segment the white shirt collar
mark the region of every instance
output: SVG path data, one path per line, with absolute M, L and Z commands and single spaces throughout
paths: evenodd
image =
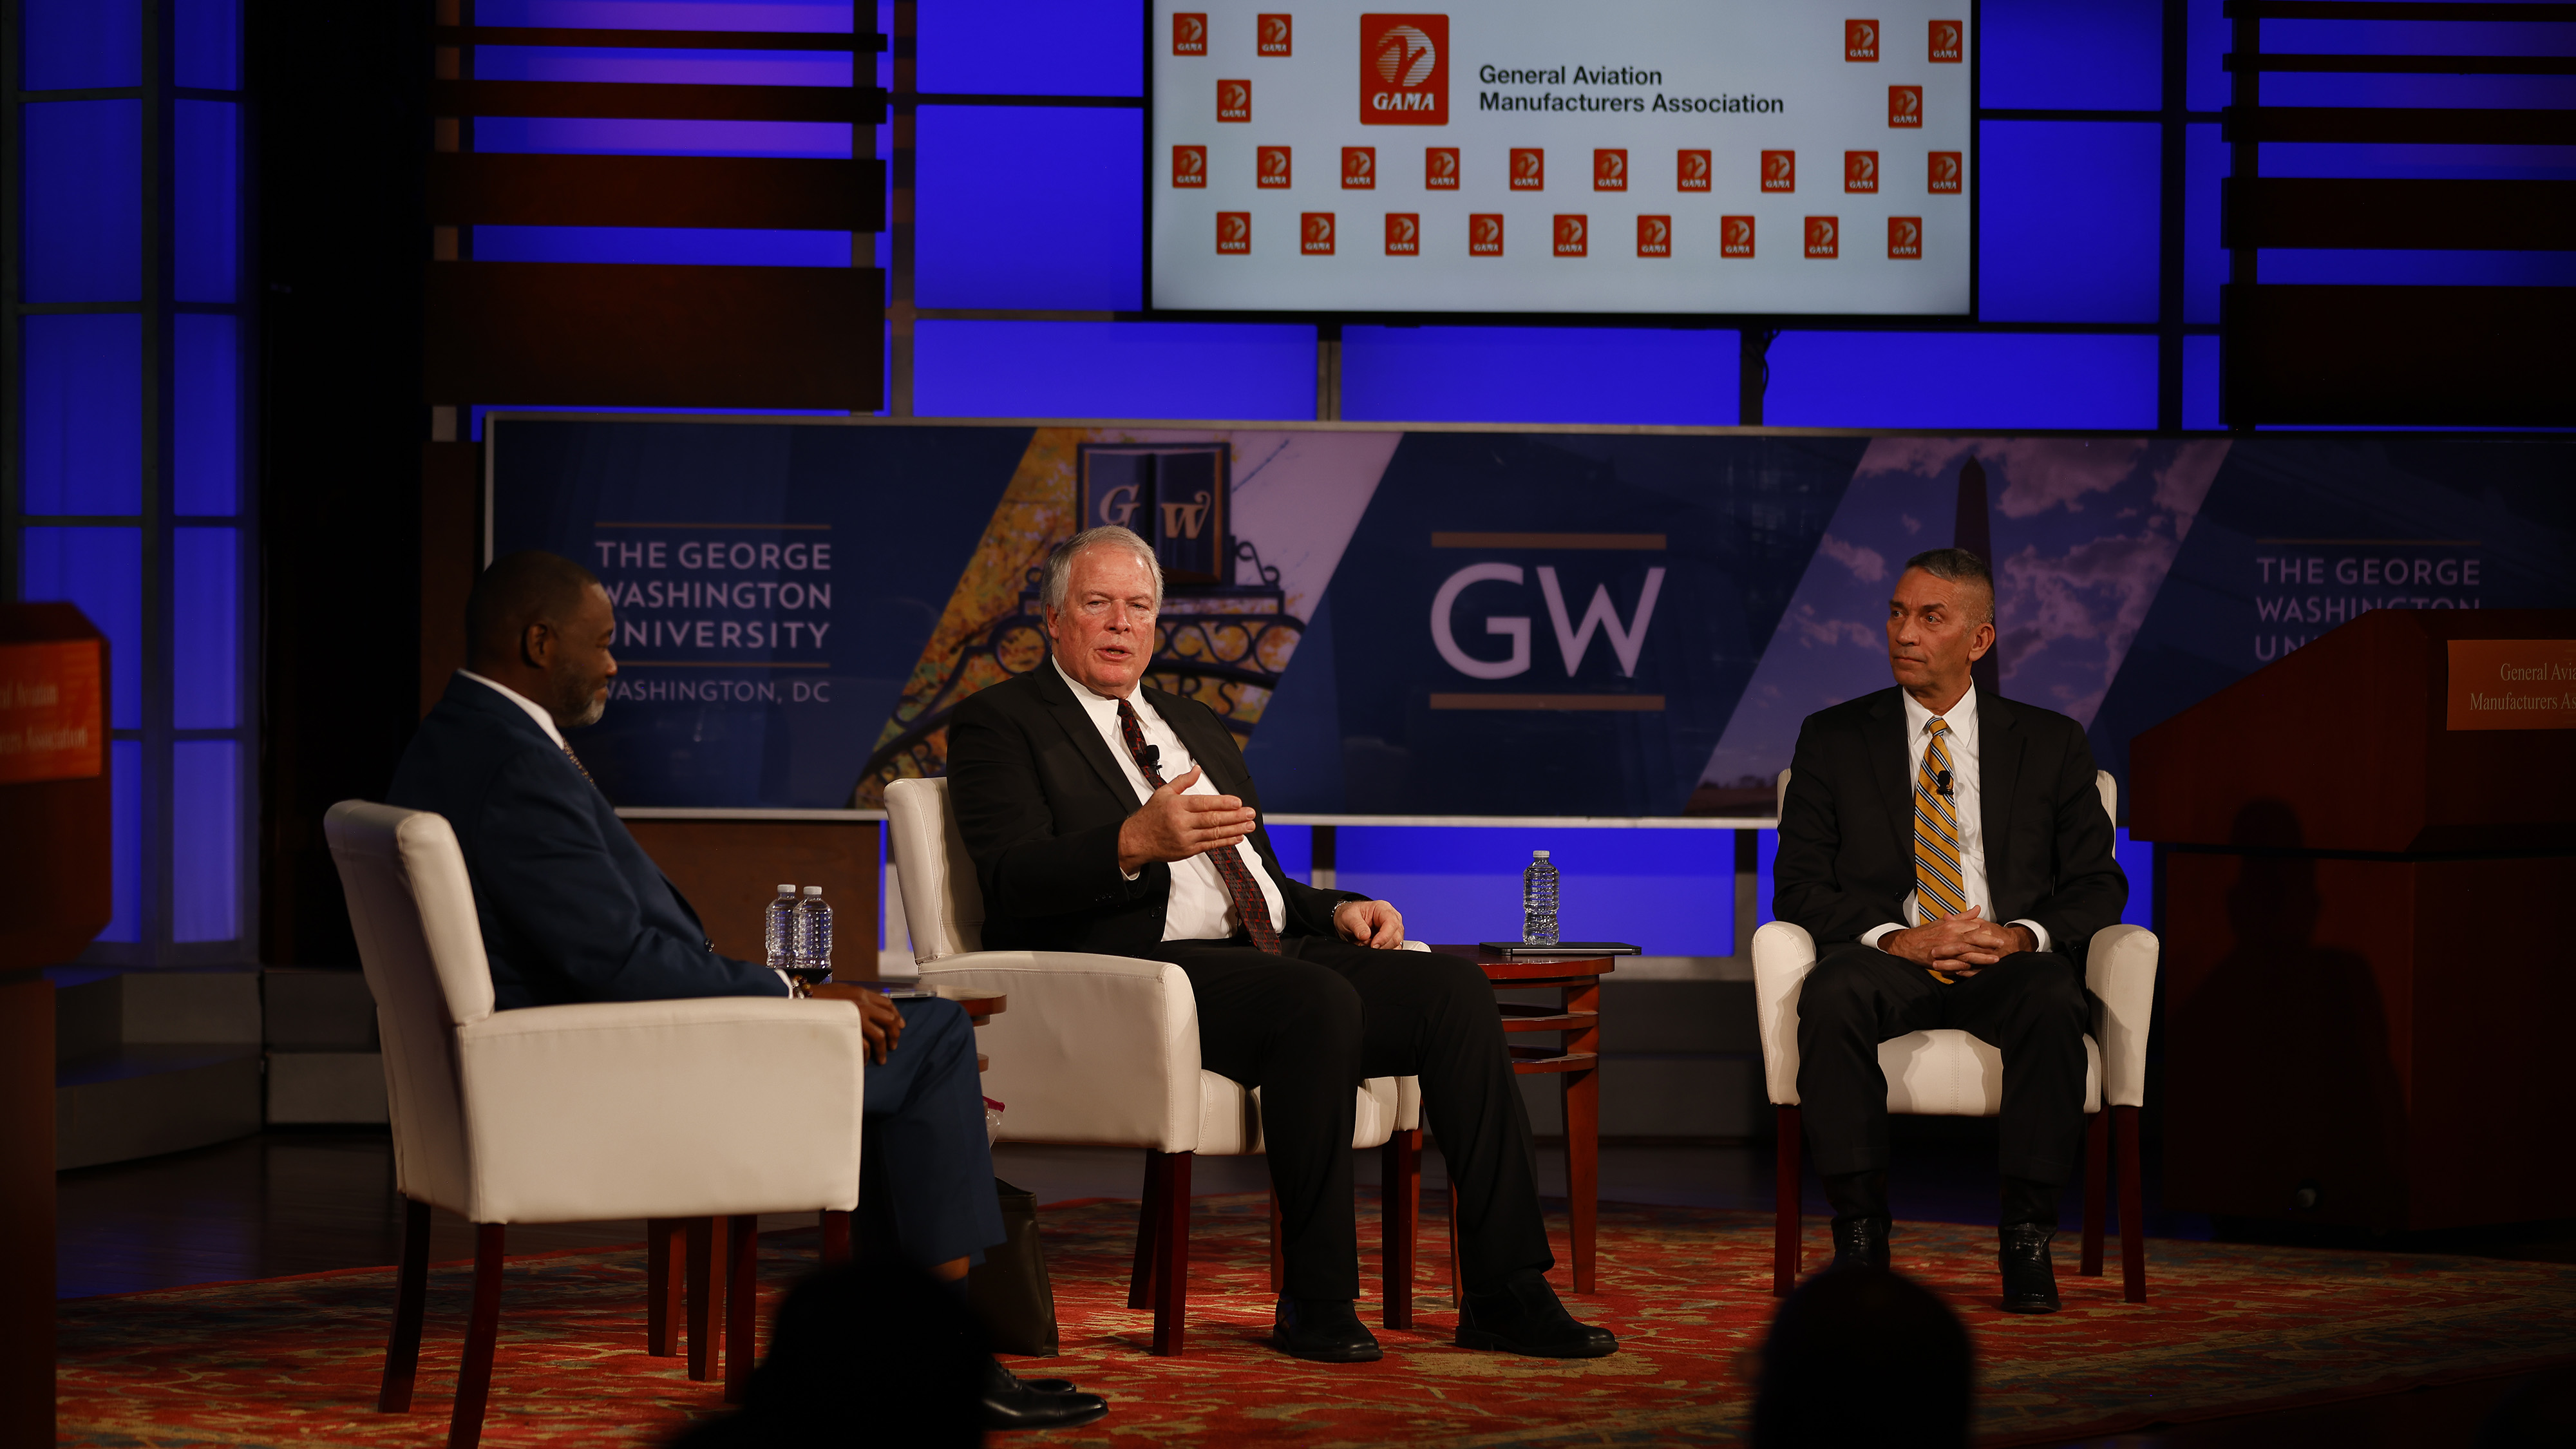
M 490 688 L 528 714 L 557 746 L 568 750 L 568 745 L 549 714 L 537 704 L 500 683 L 467 670 L 458 669 L 459 676 Z
M 1977 737 L 1977 691 L 1972 683 L 1955 704 L 1941 717 L 1948 725 L 1950 745 L 1954 761 L 1963 752 L 1973 754 Z M 1920 739 L 1926 734 L 1929 723 L 1935 716 L 1909 693 L 1899 689 L 1907 718 L 1909 739 Z
M 1050 652 L 1049 662 L 1063 680 L 1075 693 L 1077 700 L 1088 709 L 1102 710 L 1114 715 L 1117 705 L 1121 702 L 1117 697 L 1101 694 L 1073 677 Z M 1144 706 L 1140 698 L 1128 701 L 1142 713 Z

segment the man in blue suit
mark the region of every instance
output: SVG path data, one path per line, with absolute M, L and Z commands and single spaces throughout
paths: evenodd
M 442 814 L 455 830 L 470 874 L 499 1009 L 583 1002 L 793 994 L 781 972 L 715 953 L 695 912 L 625 828 L 561 734 L 599 721 L 616 671 L 614 607 L 594 577 L 576 562 L 532 550 L 497 559 L 478 579 L 468 602 L 468 668 L 460 670 L 407 747 L 387 796 L 392 804 Z M 814 992 L 857 1005 L 872 1057 L 866 1072 L 866 1128 L 886 1167 L 885 1219 L 899 1248 L 943 1279 L 960 1281 L 986 1248 L 1003 1242 L 971 1026 L 956 1003 L 933 998 L 895 1003 L 869 987 L 825 984 Z M 987 1429 L 1050 1427 L 1087 1422 L 1106 1412 L 1106 1402 L 1057 1379 L 1023 1384 L 995 1364 L 987 1374 L 984 1410 Z

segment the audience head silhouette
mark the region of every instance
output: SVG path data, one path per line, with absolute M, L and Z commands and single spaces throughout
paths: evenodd
M 1822 1273 L 1789 1295 L 1776 1315 L 1764 1345 L 1750 1439 L 1756 1449 L 1959 1449 L 1968 1444 L 1973 1357 L 1965 1326 L 1935 1294 L 1908 1279 L 1886 1271 L 1851 1269 Z
M 778 1311 L 768 1351 L 750 1379 L 742 1411 L 694 1427 L 672 1449 L 841 1449 L 845 1446 L 974 1446 L 983 1443 L 980 1395 L 985 1361 L 981 1336 L 960 1296 L 899 1255 L 891 1253 L 813 1274 L 793 1288 Z

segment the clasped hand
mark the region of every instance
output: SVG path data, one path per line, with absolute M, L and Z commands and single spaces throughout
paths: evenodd
M 1981 907 L 1973 906 L 1956 915 L 1943 915 L 1921 926 L 1890 932 L 1878 939 L 1879 949 L 1945 974 L 1966 978 L 1999 961 L 2003 956 L 2037 949 L 2036 938 L 2025 927 L 1990 922 L 1980 918 Z
M 883 1064 L 897 1044 L 904 1027 L 904 1019 L 898 1007 L 878 990 L 851 984 L 827 982 L 810 988 L 810 994 L 814 999 L 846 1000 L 855 1003 L 861 1015 L 863 1032 L 872 1060 Z
M 1229 848 L 1253 832 L 1258 814 L 1232 795 L 1194 795 L 1183 793 L 1202 776 L 1202 767 L 1196 766 L 1155 790 L 1146 803 L 1123 823 L 1118 836 L 1118 864 L 1123 873 L 1134 873 L 1144 862 L 1178 862 L 1219 848 Z

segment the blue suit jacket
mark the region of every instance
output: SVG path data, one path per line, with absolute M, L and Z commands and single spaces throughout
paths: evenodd
M 628 832 L 606 799 L 521 707 L 483 684 L 457 676 L 410 741 L 387 794 L 390 804 L 440 813 L 454 828 L 467 863 L 500 1009 L 554 1004 L 746 995 L 787 996 L 787 985 L 767 967 L 714 954 L 696 913 Z

